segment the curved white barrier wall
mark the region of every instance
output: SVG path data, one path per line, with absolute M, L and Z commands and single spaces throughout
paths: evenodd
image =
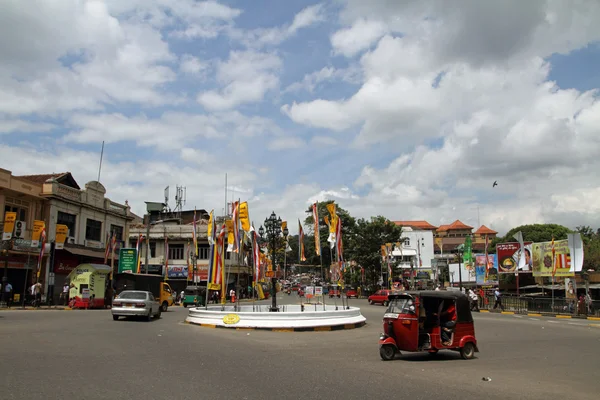
M 268 312 L 268 306 L 255 306 L 245 305 L 235 310 L 234 306 L 226 306 L 223 311 L 219 305 L 206 308 L 191 308 L 185 322 L 204 325 L 211 325 L 230 328 L 266 328 L 273 329 L 325 327 L 353 324 L 362 324 L 367 320 L 360 312 L 360 308 L 354 307 L 347 309 L 340 307 L 336 310 L 334 305 L 327 305 L 324 310 L 322 304 L 315 309 L 314 305 L 306 305 L 303 312 L 300 305 L 285 305 L 285 311 L 275 312 Z

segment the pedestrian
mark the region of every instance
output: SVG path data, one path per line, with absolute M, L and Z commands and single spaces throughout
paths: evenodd
M 39 307 L 41 303 L 41 295 L 42 287 L 40 282 L 39 281 L 37 282 L 31 286 L 30 290 L 32 295 L 33 295 L 33 306 L 35 307 Z
M 234 289 L 231 289 L 229 295 L 232 303 L 235 303 L 236 297 L 235 299 L 236 293 Z
M 60 299 L 64 306 L 68 304 L 69 296 L 70 285 L 67 283 L 66 282 L 63 286 L 62 291 L 60 297 Z
M 179 295 L 179 304 L 183 304 L 185 294 L 183 290 L 182 290 Z
M 498 287 L 496 287 L 494 292 L 495 302 L 493 309 L 495 309 L 499 306 L 502 312 L 504 309 L 502 303 L 502 299 L 501 294 Z
M 593 301 L 589 293 L 589 291 L 585 296 L 585 301 L 588 314 L 588 315 L 592 315 L 593 313 Z
M 5 293 L 5 297 L 7 304 L 8 307 L 10 307 L 12 303 L 12 296 L 13 288 L 12 286 L 8 281 L 3 289 Z
M 470 301 L 471 305 L 470 307 L 471 311 L 477 311 L 479 312 L 478 300 L 478 296 L 477 295 L 473 289 L 469 289 L 469 293 L 468 294 Z

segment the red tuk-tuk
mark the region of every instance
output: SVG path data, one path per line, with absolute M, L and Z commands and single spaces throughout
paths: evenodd
M 379 340 L 381 358 L 386 361 L 392 360 L 400 351 L 415 352 L 426 352 L 434 354 L 443 349 L 459 351 L 463 359 L 471 359 L 478 350 L 468 296 L 460 292 L 442 291 L 416 291 L 389 295 L 389 305 L 383 317 L 383 331 Z
M 341 298 L 341 286 L 337 284 L 333 284 L 328 286 L 328 294 L 330 298 L 336 297 Z

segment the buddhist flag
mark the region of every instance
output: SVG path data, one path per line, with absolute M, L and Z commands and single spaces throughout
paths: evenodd
M 320 238 L 319 223 L 318 202 L 315 202 L 312 206 L 314 228 L 315 249 L 316 255 L 318 256 L 322 255 L 321 254 Z
M 168 278 L 168 272 L 169 254 L 169 250 L 168 237 L 165 236 L 165 268 L 164 277 L 166 281 Z
M 336 235 L 336 249 L 338 260 L 339 261 L 343 263 L 344 259 L 343 258 L 343 252 L 342 231 L 342 223 L 341 218 L 337 218 Z
M 239 220 L 239 202 L 237 201 L 232 204 L 233 211 L 232 209 L 233 234 L 234 238 L 233 247 L 233 252 L 239 253 L 240 249 Z
M 387 249 L 386 245 L 381 245 L 381 255 L 384 260 L 386 259 L 388 254 L 387 253 Z
M 299 262 L 307 261 L 306 260 L 304 246 L 304 234 L 302 226 L 299 219 L 298 218 L 299 232 Z
M 45 226 L 42 230 L 40 237 L 41 243 L 41 247 L 38 260 L 37 271 L 37 275 L 38 281 L 40 276 L 43 255 L 44 257 L 45 246 L 47 239 Z
M 239 218 L 243 231 L 248 232 L 249 232 L 251 228 L 249 218 L 248 203 L 246 202 L 242 202 L 239 207 Z
M 234 224 L 233 220 L 226 220 L 225 223 L 226 223 L 227 237 L 227 252 L 230 253 L 235 250 L 234 249 L 234 244 L 235 240 L 234 235 Z
M 104 262 L 105 266 L 107 264 L 110 251 L 110 236 L 108 232 L 106 234 L 106 242 L 105 249 Z
M 215 225 L 214 214 L 214 210 L 211 210 L 208 223 L 207 230 L 207 238 L 210 245 L 214 245 L 215 243 Z
M 253 255 L 254 275 L 254 279 L 255 283 L 258 283 L 260 276 L 260 269 L 261 263 L 260 250 L 257 239 L 257 233 L 252 226 L 252 243 Z
M 335 203 L 330 203 L 325 206 L 326 207 L 331 217 L 331 224 L 330 222 L 329 224 L 327 219 L 325 219 L 329 226 L 329 236 L 327 240 L 330 244 L 330 245 L 332 249 L 335 245 L 335 241 L 336 241 L 335 235 L 337 227 L 337 220 L 338 218 L 336 212 L 336 207 Z
M 136 244 L 137 260 L 137 265 L 136 272 L 139 273 L 140 273 L 141 269 L 141 251 L 143 236 L 141 233 L 138 238 L 137 245 Z
M 196 257 L 198 256 L 198 252 L 197 235 L 196 215 L 196 208 L 194 208 L 193 223 L 193 230 L 192 234 L 193 240 L 194 253 Z M 212 210 L 211 212 L 211 219 L 212 217 Z

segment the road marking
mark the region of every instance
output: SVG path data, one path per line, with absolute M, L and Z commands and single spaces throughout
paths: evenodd
M 570 325 L 583 326 L 587 325 L 585 324 L 577 323 L 569 322 L 567 323 Z
M 519 315 L 514 315 L 515 318 L 522 318 L 525 316 Z
M 537 318 L 529 318 L 530 320 L 535 321 L 539 321 L 539 319 Z
M 548 322 L 547 320 L 547 322 L 556 324 L 560 322 L 558 321 L 549 320 Z

